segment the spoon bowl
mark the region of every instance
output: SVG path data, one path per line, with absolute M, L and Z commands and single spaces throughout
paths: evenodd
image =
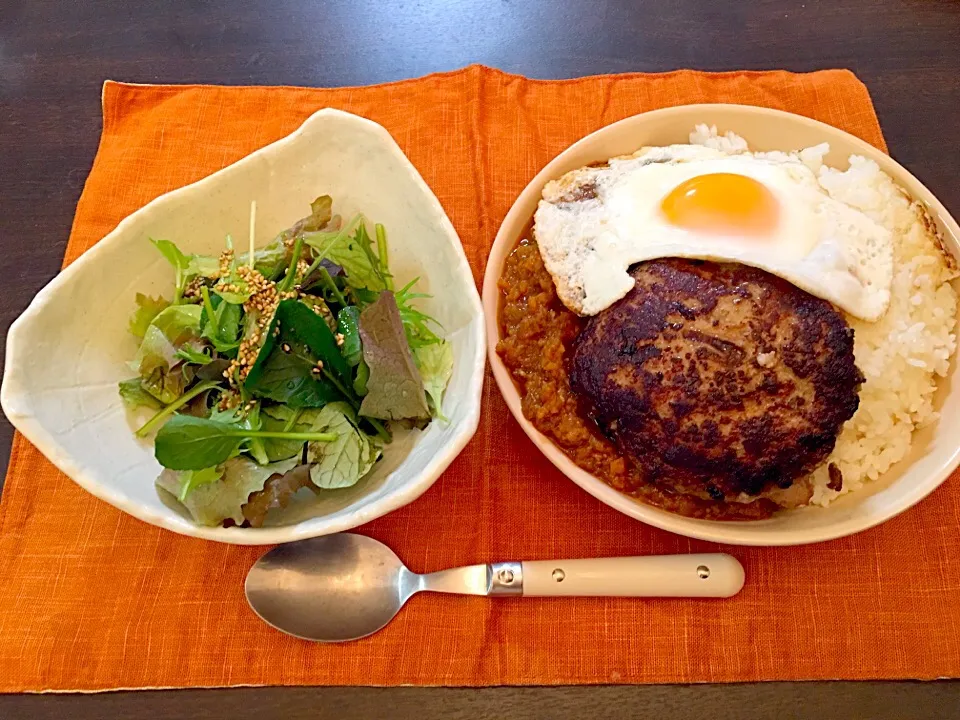
M 390 548 L 372 538 L 345 532 L 278 546 L 260 558 L 247 575 L 245 593 L 250 606 L 265 622 L 282 631 L 304 639 L 340 642 L 360 638 L 378 631 L 392 619 L 413 592 L 415 578 Z

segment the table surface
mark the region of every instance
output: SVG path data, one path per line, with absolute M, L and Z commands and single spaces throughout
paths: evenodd
M 393 80 L 480 63 L 542 79 L 633 71 L 765 69 L 804 71 L 835 67 L 852 68 L 870 89 L 892 154 L 958 214 L 960 210 L 960 185 L 955 178 L 960 146 L 960 4 L 950 0 L 804 0 L 738 0 L 710 4 L 699 0 L 562 2 L 558 0 L 292 0 L 215 2 L 4 0 L 0 6 L 0 264 L 0 338 L 36 292 L 58 272 L 78 197 L 95 153 L 100 131 L 100 87 L 105 78 L 146 83 L 278 84 L 316 86 L 359 85 Z M 0 717 L 159 718 L 215 714 L 234 717 L 418 717 L 629 717 L 713 718 L 822 717 L 960 717 L 960 685 L 949 683 L 772 683 L 760 685 L 462 689 L 289 688 L 121 693 L 92 696 L 0 696 Z M 0 418 L 0 465 L 7 466 L 12 429 Z

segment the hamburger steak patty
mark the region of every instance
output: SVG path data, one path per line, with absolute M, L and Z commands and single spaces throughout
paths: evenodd
M 853 331 L 833 306 L 766 272 L 738 264 L 666 259 L 641 263 L 631 270 L 636 285 L 625 297 L 590 320 L 574 343 L 570 383 L 602 430 L 638 463 L 650 480 L 684 493 L 731 501 L 743 493 L 754 495 L 790 487 L 795 479 L 813 470 L 831 454 L 841 427 L 857 410 L 862 377 L 853 360 Z

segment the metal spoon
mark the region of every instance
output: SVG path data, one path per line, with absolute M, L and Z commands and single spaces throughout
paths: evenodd
M 337 642 L 362 638 L 384 628 L 412 595 L 422 591 L 491 596 L 731 597 L 743 587 L 745 571 L 736 559 L 726 554 L 702 554 L 543 561 L 506 562 L 463 567 L 421 575 L 409 571 L 389 547 L 369 537 L 346 532 L 282 545 L 267 553 L 254 564 L 246 578 L 245 591 L 250 606 L 265 622 L 284 632 L 310 641 Z

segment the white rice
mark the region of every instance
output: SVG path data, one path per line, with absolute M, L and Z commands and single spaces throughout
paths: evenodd
M 824 144 L 792 154 L 816 173 L 821 186 L 831 197 L 858 209 L 892 232 L 894 247 L 894 272 L 889 310 L 877 322 L 869 323 L 847 316 L 855 335 L 855 361 L 866 379 L 861 388 L 859 409 L 843 428 L 833 453 L 810 477 L 813 491 L 811 503 L 825 506 L 839 496 L 858 489 L 879 476 L 909 453 L 914 430 L 938 418 L 932 403 L 938 377 L 946 376 L 956 345 L 955 327 L 958 296 L 949 281 L 957 276 L 956 263 L 943 250 L 933 225 L 921 206 L 911 200 L 873 160 L 851 155 L 849 169 L 841 172 L 823 165 L 822 158 L 830 148 Z M 730 132 L 720 136 L 715 128 L 699 124 L 691 135 L 690 143 L 706 145 L 730 153 L 747 152 L 746 140 Z M 844 476 L 840 492 L 827 488 L 829 463 L 835 463 Z M 788 157 L 786 153 L 764 153 L 771 157 Z

